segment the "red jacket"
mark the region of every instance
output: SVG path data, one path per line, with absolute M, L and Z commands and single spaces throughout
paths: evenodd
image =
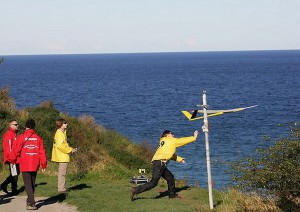
M 12 151 L 13 145 L 15 142 L 17 135 L 16 136 L 16 131 L 11 128 L 10 127 L 4 135 L 3 138 L 3 144 L 2 142 L 3 150 L 3 159 L 4 163 L 9 163 L 11 162 L 10 158 L 12 157 Z M 16 163 L 19 163 L 20 161 L 19 157 L 18 156 Z
M 14 144 L 13 149 L 13 153 L 12 162 L 14 162 L 19 155 L 20 157 L 20 171 L 23 172 L 34 172 L 38 171 L 40 164 L 42 167 L 42 169 L 46 169 L 47 164 L 46 153 L 45 155 L 45 150 L 42 138 L 35 133 L 33 129 L 29 129 L 19 136 Z

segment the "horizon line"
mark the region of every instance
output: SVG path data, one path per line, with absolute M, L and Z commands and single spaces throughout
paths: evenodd
M 165 51 L 141 52 L 117 52 L 97 53 L 52 53 L 32 54 L 4 54 L 0 56 L 0 57 L 9 56 L 41 56 L 60 55 L 95 55 L 102 54 L 100 55 L 108 54 L 106 55 L 113 54 L 145 54 L 172 53 L 204 53 L 231 52 L 257 52 L 276 51 L 299 51 L 300 49 L 258 49 L 256 50 L 221 50 L 201 51 Z

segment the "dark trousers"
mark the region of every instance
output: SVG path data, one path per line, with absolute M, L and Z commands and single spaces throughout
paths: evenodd
M 27 204 L 31 205 L 31 206 L 35 205 L 34 193 L 35 189 L 35 182 L 37 174 L 37 172 L 22 172 L 23 179 L 26 193 L 27 193 Z
M 167 181 L 168 187 L 169 196 L 174 196 L 175 194 L 175 183 L 174 176 L 167 168 L 166 163 L 162 162 L 159 160 L 155 160 L 152 164 L 152 178 L 150 182 L 146 183 L 135 188 L 135 193 L 138 194 L 149 190 L 157 186 L 157 185 L 159 181 L 160 177 L 162 177 Z
M 11 184 L 11 188 L 13 193 L 16 192 L 17 192 L 17 188 L 18 176 L 20 173 L 19 164 L 16 164 L 17 174 L 16 176 L 12 176 L 11 172 L 10 163 L 7 164 L 9 169 L 10 174 L 1 185 L 1 186 L 6 187 L 9 185 L 7 184 Z

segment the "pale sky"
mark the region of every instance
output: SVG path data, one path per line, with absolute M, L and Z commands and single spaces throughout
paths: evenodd
M 300 49 L 300 0 L 0 0 L 0 55 L 64 54 L 109 53 L 167 52 L 214 51 Z

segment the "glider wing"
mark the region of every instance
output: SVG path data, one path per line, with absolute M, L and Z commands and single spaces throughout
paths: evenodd
M 192 115 L 190 112 L 186 111 L 182 111 L 183 114 L 187 117 L 189 121 L 199 120 L 204 118 L 204 116 L 196 117 L 197 113 L 197 112 L 195 114 L 195 111 L 198 111 L 196 109 L 193 113 Z M 209 114 L 207 117 L 217 116 L 220 115 L 225 114 L 222 112 L 216 112 L 218 113 Z
M 237 108 L 226 110 L 207 110 L 207 112 L 208 114 L 213 113 L 221 112 L 226 113 L 237 112 L 247 109 L 255 107 L 259 106 L 258 105 L 254 105 L 252 106 L 241 108 Z M 200 113 L 204 113 L 203 110 L 197 110 L 199 114 Z
M 251 108 L 258 106 L 259 105 L 253 105 L 255 106 L 251 106 L 242 108 L 238 108 L 226 110 L 207 110 L 208 116 L 209 117 L 215 116 L 222 115 L 225 113 L 239 112 L 240 111 Z M 197 117 L 197 114 L 200 113 L 204 114 L 203 110 L 194 110 L 192 114 L 188 111 L 182 111 L 183 114 L 187 117 L 189 121 L 192 121 L 202 119 L 205 117 L 203 116 Z

